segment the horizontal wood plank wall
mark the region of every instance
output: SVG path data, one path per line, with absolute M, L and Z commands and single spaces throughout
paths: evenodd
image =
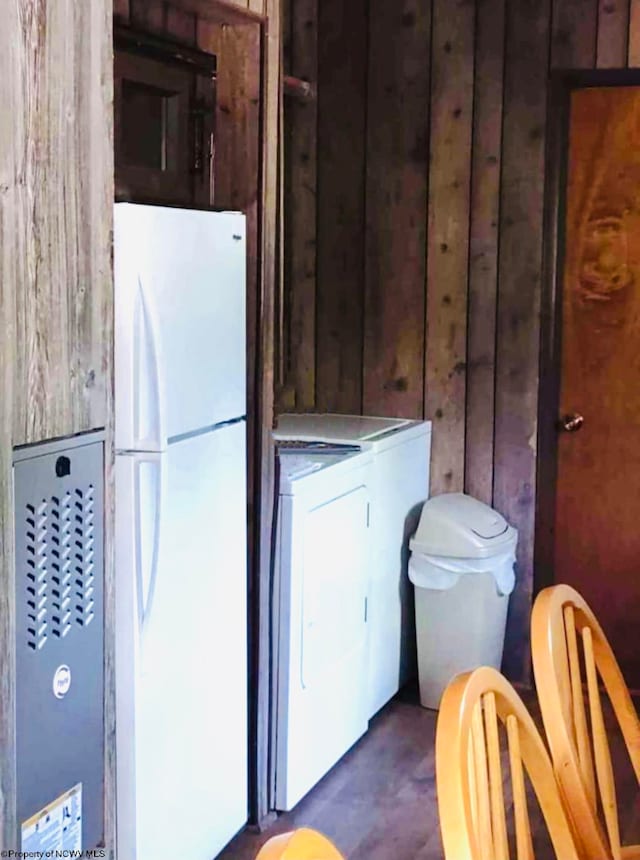
M 110 451 L 112 308 L 111 250 L 113 186 L 111 0 L 40 2 L 18 0 L 4 5 L 0 44 L 0 440 L 0 551 L 2 560 L 0 590 L 0 842 L 3 849 L 16 849 L 14 761 L 15 750 L 14 677 L 13 523 L 11 462 L 12 447 L 106 426 Z M 111 627 L 113 586 L 110 531 L 112 526 L 111 460 L 108 455 L 106 482 L 105 608 L 107 625 Z M 112 756 L 108 752 L 106 844 L 113 844 Z M 108 700 L 113 687 L 113 640 L 107 632 L 105 668 Z M 110 753 L 113 724 L 108 719 L 106 729 Z
M 308 111 L 304 135 L 317 141 L 315 184 L 318 207 L 305 215 L 293 202 L 286 213 L 289 263 L 317 245 L 316 268 L 292 271 L 286 285 L 285 308 L 295 308 L 296 320 L 308 311 L 308 326 L 284 319 L 285 350 L 289 357 L 285 407 L 428 417 L 434 422 L 432 492 L 462 489 L 499 508 L 519 530 L 518 582 L 510 613 L 505 668 L 515 680 L 529 677 L 528 616 L 532 599 L 543 212 L 548 74 L 555 69 L 640 66 L 640 0 L 461 0 L 455 3 L 423 2 L 341 4 L 326 0 L 301 36 L 292 26 L 290 54 L 313 35 L 318 47 L 318 112 Z M 288 171 L 287 201 L 298 198 L 315 165 L 306 164 L 303 172 Z M 412 142 L 430 152 L 428 188 Z M 315 377 L 315 399 L 309 403 L 307 382 L 301 383 L 297 368 L 304 365 L 305 380 Z M 427 278 L 419 289 L 414 283 L 426 259 Z M 424 86 L 430 87 L 430 105 L 424 97 Z M 287 99 L 285 113 L 297 111 Z

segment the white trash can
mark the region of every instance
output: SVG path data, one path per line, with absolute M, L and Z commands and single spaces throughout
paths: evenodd
M 410 542 L 409 577 L 415 588 L 415 606 L 420 698 L 423 707 L 437 709 L 443 692 L 450 680 L 458 674 L 485 665 L 501 668 L 508 603 L 515 581 L 514 569 L 517 531 L 494 509 L 465 494 L 453 493 L 433 497 L 424 504 L 417 531 Z

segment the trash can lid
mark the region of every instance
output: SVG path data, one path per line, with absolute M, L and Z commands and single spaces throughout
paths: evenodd
M 484 558 L 502 553 L 511 549 L 515 552 L 517 533 L 497 511 L 470 496 L 460 493 L 451 493 L 437 496 L 425 502 L 416 532 L 410 542 L 410 548 L 415 553 L 462 558 Z

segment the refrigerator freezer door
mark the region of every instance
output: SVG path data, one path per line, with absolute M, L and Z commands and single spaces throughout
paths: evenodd
M 219 213 L 120 203 L 115 206 L 114 244 L 115 298 L 116 449 L 121 450 L 164 450 L 169 440 L 246 414 L 245 375 L 246 332 L 245 321 L 245 289 L 246 267 L 245 217 L 238 213 Z
M 117 548 L 117 599 L 119 627 L 117 641 L 118 856 L 139 860 L 208 860 L 216 856 L 247 819 L 247 680 L 245 426 L 242 422 L 174 444 L 162 455 L 117 455 L 116 485 L 119 537 Z

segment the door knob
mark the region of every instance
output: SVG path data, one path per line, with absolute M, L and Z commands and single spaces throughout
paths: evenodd
M 571 413 L 569 414 L 563 415 L 559 422 L 559 429 L 564 432 L 575 432 L 581 428 L 584 423 L 584 417 L 578 413 Z

